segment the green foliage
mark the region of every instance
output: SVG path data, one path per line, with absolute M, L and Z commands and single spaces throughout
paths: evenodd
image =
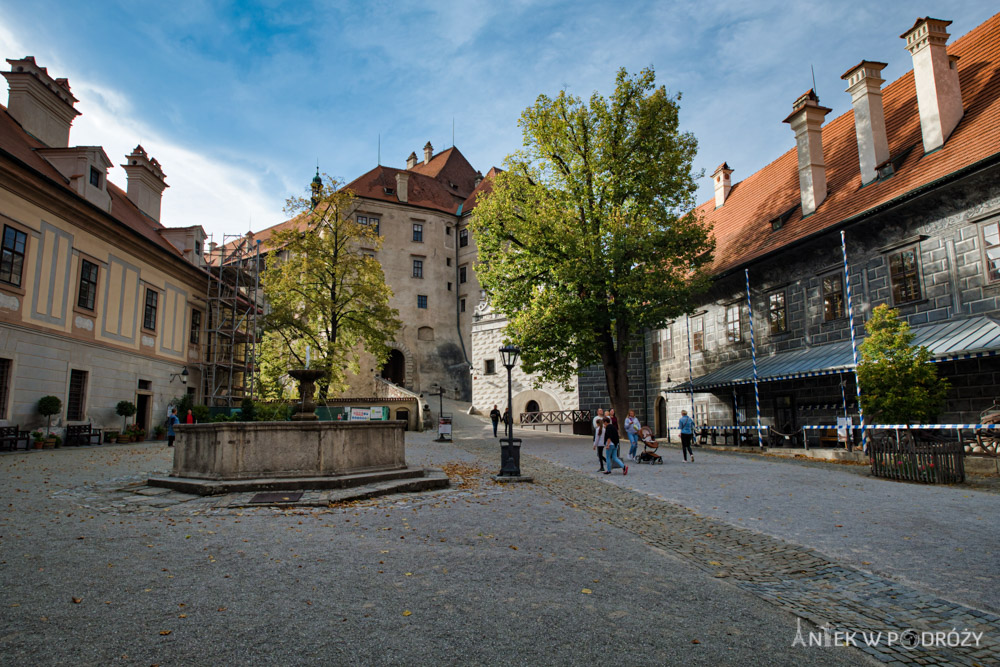
M 679 95 L 669 95 L 663 86 L 656 87 L 652 68 L 631 78 L 623 68 L 617 75 L 615 92 L 607 99 L 595 92 L 587 103 L 562 91 L 553 99 L 543 94 L 520 117 L 525 149 L 508 157 L 489 194 L 480 195 L 471 226 L 477 238 L 479 279 L 491 297 L 493 309 L 509 317 L 507 336 L 521 348 L 524 371 L 539 372 L 543 380 L 568 381 L 582 366 L 603 362 L 613 405 L 625 415 L 628 405 L 627 355 L 635 334 L 646 328 L 657 328 L 694 308 L 696 296 L 708 286 L 713 241 L 708 227 L 694 213 L 696 185 L 691 163 L 697 149 L 693 135 L 679 131 Z
M 207 405 L 196 405 L 192 408 L 194 420 L 198 423 L 206 423 L 210 421 L 211 414 Z
M 899 312 L 883 304 L 876 307 L 866 325 L 867 336 L 858 348 L 862 356 L 857 369 L 861 392 L 861 403 L 865 416 L 875 423 L 932 423 L 943 406 L 950 386 L 947 381 L 938 377 L 936 366 L 929 362 L 931 354 L 926 347 L 912 345 L 913 334 L 905 320 L 899 318 Z
M 58 397 L 49 395 L 51 396 L 45 396 L 38 400 L 37 409 L 39 414 L 46 417 L 50 417 L 60 412 L 62 406 L 61 401 Z
M 240 421 L 249 422 L 258 421 L 257 407 L 255 402 L 249 397 L 244 397 L 241 402 Z
M 185 393 L 173 400 L 172 404 L 177 410 L 177 415 L 183 424 L 189 410 L 193 409 L 194 403 L 194 398 L 192 394 Z
M 270 255 L 264 278 L 264 290 L 270 309 L 264 325 L 265 331 L 260 351 L 261 395 L 265 398 L 285 397 L 284 373 L 291 367 L 304 367 L 307 345 L 311 351 L 311 367 L 326 371 L 325 382 L 317 382 L 319 399 L 347 388 L 347 371 L 359 372 L 362 349 L 372 355 L 377 366 L 385 362 L 389 353 L 387 343 L 392 341 L 401 324 L 396 310 L 388 306 L 392 293 L 386 284 L 381 265 L 372 255 L 381 248 L 381 239 L 372 227 L 357 223 L 353 216 L 356 205 L 352 192 L 338 189 L 337 181 L 326 178 L 314 208 L 310 199 L 294 198 L 289 200 L 285 211 L 296 215 L 297 226 L 272 235 L 266 248 Z
M 117 402 L 116 409 L 116 414 L 123 417 L 123 429 L 124 431 L 127 422 L 127 418 L 136 414 L 137 408 L 132 402 L 125 400 Z
M 292 413 L 291 405 L 282 403 L 257 403 L 256 406 L 258 421 L 288 421 Z

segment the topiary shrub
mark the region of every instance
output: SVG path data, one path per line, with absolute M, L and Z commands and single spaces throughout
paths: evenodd
M 126 400 L 121 400 L 116 406 L 116 414 L 123 417 L 123 432 L 125 429 L 127 418 L 135 415 L 137 410 L 135 405 L 131 402 Z
M 47 434 L 51 434 L 50 426 L 51 420 L 51 416 L 60 413 L 61 409 L 61 401 L 58 397 L 49 395 L 43 397 L 38 401 L 37 410 L 39 414 L 47 418 L 47 423 L 46 430 Z
M 208 406 L 204 405 L 195 405 L 192 409 L 194 419 L 198 423 L 206 423 L 211 421 L 211 415 Z
M 257 405 L 251 398 L 246 397 L 241 400 L 240 421 L 249 422 L 258 421 Z

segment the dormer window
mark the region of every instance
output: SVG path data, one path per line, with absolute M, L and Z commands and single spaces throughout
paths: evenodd
M 89 177 L 90 185 L 100 188 L 101 186 L 101 173 L 96 167 L 90 166 L 90 172 Z
M 395 194 L 395 190 L 392 188 L 388 187 L 384 187 L 384 193 L 387 195 L 391 195 Z

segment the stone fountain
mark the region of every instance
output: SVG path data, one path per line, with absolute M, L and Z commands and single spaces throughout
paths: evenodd
M 395 480 L 413 480 L 403 491 L 447 487 L 448 477 L 406 467 L 404 441 L 406 422 L 401 420 L 344 422 L 319 421 L 314 400 L 315 383 L 324 376 L 320 369 L 291 369 L 288 374 L 298 380 L 300 396 L 292 421 L 272 422 L 225 422 L 176 426 L 173 468 L 170 476 L 149 478 L 149 485 L 205 495 L 245 491 L 304 489 L 334 489 Z

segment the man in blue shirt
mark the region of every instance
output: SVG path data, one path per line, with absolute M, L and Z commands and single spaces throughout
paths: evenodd
M 175 437 L 174 426 L 179 423 L 179 419 L 176 413 L 176 408 L 172 408 L 167 421 L 167 432 L 168 446 L 173 448 Z
M 688 455 L 690 452 L 690 462 L 694 461 L 693 451 L 691 447 L 693 439 L 693 435 L 695 424 L 694 420 L 687 414 L 686 410 L 682 410 L 682 415 L 679 421 L 679 427 L 681 436 L 682 452 L 686 463 L 688 460 Z

